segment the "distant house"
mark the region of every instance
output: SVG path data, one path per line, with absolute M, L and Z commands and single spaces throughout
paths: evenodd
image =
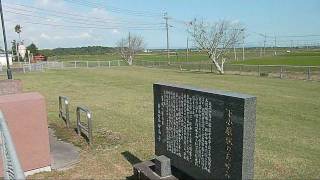
M 6 54 L 4 52 L 0 52 L 0 66 L 6 66 L 7 65 Z M 8 54 L 9 58 L 9 65 L 12 65 L 12 61 L 13 57 L 12 59 L 12 54 Z
M 38 55 L 34 55 L 32 61 L 31 59 L 31 63 L 35 63 L 40 62 L 47 61 L 47 57 L 45 55 L 41 54 L 36 54 Z

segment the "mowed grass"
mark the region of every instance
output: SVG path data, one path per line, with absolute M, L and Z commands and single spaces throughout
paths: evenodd
M 87 55 L 65 55 L 53 57 L 49 57 L 49 61 L 105 61 L 120 60 L 122 59 L 118 53 L 106 53 L 108 54 Z M 190 61 L 204 61 L 209 59 L 207 55 L 202 53 L 193 52 L 189 52 L 188 59 L 185 52 L 180 51 L 176 53 L 170 53 L 169 60 L 173 62 Z M 156 53 L 140 53 L 135 56 L 135 60 L 146 61 L 168 61 L 166 53 L 160 53 L 154 52 Z
M 306 56 L 298 55 L 283 55 L 281 56 L 277 56 L 261 58 L 249 59 L 249 60 L 233 62 L 233 64 L 237 64 L 256 65 L 284 65 L 303 66 L 320 66 L 320 56 L 315 56 L 317 55 L 312 56 L 304 55 Z
M 303 66 L 320 66 L 320 50 L 311 51 L 307 51 L 303 50 L 289 53 L 286 53 L 284 49 L 278 51 L 279 56 L 273 56 L 273 51 L 267 51 L 265 57 L 260 57 L 260 50 L 253 49 L 249 49 L 245 50 L 245 61 L 242 61 L 242 52 L 237 49 L 237 60 L 234 59 L 234 55 L 231 51 L 227 53 L 227 63 L 234 64 L 257 65 L 280 65 Z M 54 57 L 50 57 L 49 60 L 52 61 L 103 61 L 122 60 L 118 53 L 107 53 L 109 54 L 91 55 L 66 55 Z M 210 62 L 208 55 L 202 52 L 189 52 L 188 59 L 185 51 L 180 50 L 175 53 L 170 53 L 169 61 L 174 63 L 175 62 Z M 151 61 L 155 62 L 168 61 L 166 53 L 153 52 L 151 53 L 140 53 L 135 56 L 135 61 Z
M 74 179 L 124 179 L 132 174 L 132 166 L 121 153 L 128 151 L 142 160 L 146 160 L 154 157 L 153 104 L 153 95 L 152 84 L 159 81 L 198 87 L 245 93 L 257 96 L 256 148 L 255 153 L 255 179 L 264 179 L 284 178 L 289 179 L 320 179 L 320 120 L 319 115 L 320 109 L 319 82 L 272 79 L 246 76 L 220 75 L 208 73 L 182 72 L 178 71 L 154 69 L 135 67 L 119 67 L 110 69 L 85 69 L 48 71 L 44 73 L 35 73 L 15 75 L 19 79 L 23 79 L 24 91 L 39 91 L 44 95 L 47 101 L 48 116 L 50 127 L 55 128 L 59 137 L 81 147 L 81 161 L 70 170 L 38 174 L 31 178 Z M 78 137 L 74 131 L 65 128 L 62 120 L 58 119 L 58 95 L 64 95 L 70 97 L 72 123 L 75 124 L 75 105 L 87 105 L 93 112 L 94 136 L 94 146 L 91 150 L 86 144 L 83 139 Z

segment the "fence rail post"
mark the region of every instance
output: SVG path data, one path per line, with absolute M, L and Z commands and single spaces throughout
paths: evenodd
M 77 68 L 77 61 L 74 61 L 74 68 Z
M 87 68 L 89 68 L 89 61 L 86 61 Z
M 108 61 L 108 65 L 110 69 L 111 64 L 110 63 L 112 62 Z
M 261 68 L 260 70 L 260 65 L 258 65 L 258 76 L 260 76 L 261 72 L 260 74 Z
M 312 79 L 311 76 L 311 67 L 308 67 L 307 70 L 307 80 L 311 80 Z
M 120 60 L 118 60 L 118 66 L 120 66 Z
M 280 79 L 283 79 L 283 66 L 280 66 Z

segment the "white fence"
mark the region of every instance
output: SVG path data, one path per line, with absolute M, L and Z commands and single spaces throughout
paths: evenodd
M 225 73 L 227 74 L 260 76 L 275 77 L 287 79 L 291 79 L 312 80 L 320 81 L 320 66 L 300 66 L 278 65 L 252 65 L 230 64 L 225 64 Z M 23 72 L 23 73 L 36 71 L 41 72 L 46 70 L 44 69 L 50 69 L 91 68 L 109 68 L 121 66 L 128 66 L 127 62 L 120 60 L 115 60 L 111 61 L 64 61 L 60 62 L 54 61 L 44 62 L 32 64 L 17 64 L 12 68 L 14 73 Z M 182 71 L 195 71 L 212 72 L 216 72 L 213 64 L 206 61 L 204 62 L 177 62 L 157 61 L 146 61 L 138 60 L 134 62 L 134 66 L 140 66 L 157 68 L 174 69 L 178 69 Z M 0 66 L 0 74 L 5 75 L 6 71 L 4 66 L 3 70 Z
M 55 69 L 74 68 L 106 68 L 104 67 L 110 68 L 116 66 L 125 66 L 126 64 L 121 60 L 116 60 L 112 61 L 74 61 L 54 62 L 44 62 L 29 64 L 23 64 L 23 66 L 24 72 L 31 71 L 41 71 L 45 69 Z
M 114 60 L 110 61 L 64 61 L 59 63 L 62 63 L 63 68 L 109 68 L 117 66 L 126 66 L 128 65 L 125 61 L 121 60 Z
M 279 65 L 254 65 L 232 64 L 225 64 L 224 69 L 226 74 L 243 75 L 261 76 L 266 77 L 271 77 L 285 79 L 290 79 L 311 80 L 320 81 L 320 66 L 301 66 Z M 184 71 L 212 72 L 216 72 L 214 65 L 209 62 L 177 62 L 157 61 L 143 61 L 135 61 L 134 64 L 138 66 L 142 66 L 152 68 L 157 68 L 172 69 Z
M 18 62 L 20 63 L 14 63 L 14 64 L 11 68 L 13 73 L 17 73 L 38 72 L 43 72 L 47 69 L 58 69 L 79 68 L 108 68 L 122 66 L 128 66 L 128 65 L 125 61 L 121 60 L 114 60 L 110 61 L 62 61 L 64 62 L 53 61 L 34 63 L 28 64 L 30 63 L 24 63 Z M 6 67 L 2 66 L 0 66 L 0 75 L 5 75 L 6 73 Z

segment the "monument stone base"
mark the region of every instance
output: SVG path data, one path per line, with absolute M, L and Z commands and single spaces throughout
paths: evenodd
M 6 95 L 11 94 L 22 93 L 22 84 L 21 80 L 0 80 L 0 95 Z
M 193 180 L 193 178 L 189 176 L 182 171 L 178 169 L 173 166 L 171 166 L 171 160 L 167 157 L 163 155 L 162 156 L 158 156 L 155 158 L 151 160 L 138 163 L 133 166 L 133 172 L 134 174 L 132 178 L 134 179 L 141 180 L 173 180 L 184 179 Z
M 45 172 L 51 172 L 51 166 L 47 166 L 47 167 L 40 168 L 32 170 L 25 172 L 24 171 L 25 176 L 30 176 L 38 173 Z
M 33 92 L 34 93 L 22 93 L 3 95 L 0 96 L 0 109 L 3 113 L 6 119 L 6 122 L 10 131 L 17 153 L 19 159 L 23 170 L 27 175 L 34 172 L 45 171 L 49 170 L 51 163 L 50 148 L 49 141 L 48 128 L 46 107 L 45 98 L 41 94 Z M 3 165 L 0 157 L 0 177 L 4 176 L 3 175 Z

